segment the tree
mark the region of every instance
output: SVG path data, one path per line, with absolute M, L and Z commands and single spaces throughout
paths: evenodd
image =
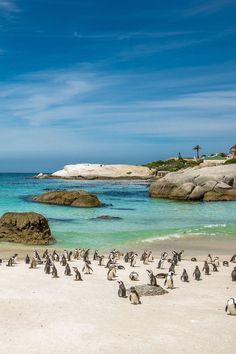
M 196 158 L 198 161 L 200 159 L 199 152 L 202 148 L 201 147 L 200 145 L 195 145 L 197 146 L 194 146 L 193 150 L 195 150 L 197 155 Z

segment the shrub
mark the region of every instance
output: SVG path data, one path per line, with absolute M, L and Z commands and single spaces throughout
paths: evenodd
M 231 158 L 233 159 L 230 159 L 224 162 L 224 164 L 235 164 L 236 162 L 236 158 Z

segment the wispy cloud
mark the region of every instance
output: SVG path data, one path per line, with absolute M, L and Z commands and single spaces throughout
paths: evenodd
M 73 34 L 74 37 L 79 39 L 83 39 L 88 40 L 86 39 L 107 40 L 119 40 L 117 41 L 132 39 L 152 39 L 170 37 L 182 35 L 186 34 L 186 32 L 184 31 L 171 31 L 149 32 L 142 32 L 144 31 L 136 32 L 124 32 L 92 33 L 82 33 L 75 31 Z
M 183 10 L 180 10 L 181 15 L 190 17 L 192 16 L 203 15 L 207 15 L 218 12 L 226 7 L 235 5 L 235 1 L 233 0 L 208 0 L 200 1 L 198 0 L 194 2 L 192 6 Z
M 0 16 L 7 17 L 15 13 L 19 12 L 19 9 L 15 2 L 16 1 L 8 0 L 0 0 Z

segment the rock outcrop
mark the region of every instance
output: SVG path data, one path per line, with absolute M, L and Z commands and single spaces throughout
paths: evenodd
M 36 213 L 32 212 L 18 213 L 9 213 L 4 214 L 0 219 L 0 240 L 5 241 L 19 243 L 34 245 L 47 245 L 52 243 L 55 241 L 51 234 L 47 219 L 43 215 Z
M 193 201 L 197 200 L 212 201 L 223 201 L 236 200 L 236 165 L 220 165 L 220 166 L 200 168 L 196 167 L 167 174 L 166 176 L 152 183 L 149 190 L 150 196 L 154 198 L 165 198 L 177 200 L 188 200 Z
M 134 287 L 140 296 L 149 296 L 164 295 L 168 293 L 168 291 L 164 289 L 160 286 L 142 285 L 138 285 Z M 127 289 L 127 293 L 129 296 L 130 292 L 130 289 Z
M 91 164 L 87 163 L 85 164 L 66 165 L 63 169 L 53 173 L 52 175 L 47 175 L 41 173 L 34 177 L 39 179 L 50 178 L 77 179 L 86 179 L 90 180 L 97 179 L 151 179 L 154 177 L 156 170 L 144 166 L 134 165 L 113 165 L 95 164 Z
M 48 192 L 38 196 L 33 197 L 33 200 L 37 202 L 49 204 L 69 206 L 83 208 L 88 208 L 97 207 L 101 206 L 101 202 L 99 200 L 96 195 L 88 193 L 88 192 L 82 190 L 72 191 L 68 191 L 62 190 L 64 191 L 54 191 Z

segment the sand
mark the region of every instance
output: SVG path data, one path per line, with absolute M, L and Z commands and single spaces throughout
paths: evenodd
M 146 269 L 153 269 L 157 274 L 157 256 L 152 264 L 144 265 L 139 260 L 135 269 L 121 261 L 126 269 L 117 271 L 118 278 L 114 281 L 108 281 L 106 277 L 107 269 L 98 266 L 96 262 L 92 261 L 93 275 L 83 275 L 83 282 L 75 282 L 73 276 L 68 277 L 63 274 L 63 267 L 56 263 L 59 279 L 52 279 L 51 275 L 44 274 L 43 265 L 38 266 L 38 269 L 31 269 L 21 260 L 13 267 L 0 266 L 0 331 L 1 353 L 12 353 L 16 351 L 23 354 L 62 353 L 166 353 L 235 353 L 235 338 L 236 316 L 227 315 L 224 311 L 227 299 L 236 295 L 236 284 L 231 281 L 230 274 L 234 265 L 232 262 L 228 268 L 221 265 L 218 273 L 213 273 L 209 276 L 202 275 L 202 281 L 196 282 L 192 277 L 194 267 L 198 264 L 202 269 L 204 256 L 199 254 L 198 263 L 190 262 L 190 254 L 185 252 L 184 259 L 176 268 L 177 274 L 174 278 L 175 289 L 171 290 L 166 295 L 141 298 L 142 304 L 134 306 L 130 304 L 128 298 L 119 298 L 117 294 L 118 286 L 117 280 L 123 280 L 127 288 L 132 285 L 147 284 L 148 280 Z M 187 268 L 190 278 L 190 283 L 184 283 L 179 280 L 183 268 Z M 136 282 L 131 282 L 128 276 L 133 269 L 140 274 L 140 280 Z M 83 261 L 72 261 L 70 266 L 78 266 L 81 271 Z M 220 256 L 221 261 L 229 259 L 233 252 L 228 255 Z M 166 272 L 169 266 L 166 262 L 162 271 Z M 159 278 L 158 283 L 163 287 L 164 280 Z M 5 258 L 9 251 L 5 250 Z

